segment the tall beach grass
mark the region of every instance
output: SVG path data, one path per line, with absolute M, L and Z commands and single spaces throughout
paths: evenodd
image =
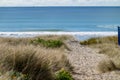
M 118 44 L 118 37 L 116 36 L 109 36 L 107 37 L 103 37 L 93 38 L 80 42 L 81 45 L 86 45 L 90 47 L 95 49 L 95 48 L 99 49 L 99 54 L 103 54 L 107 55 L 109 60 L 103 60 L 103 61 L 99 63 L 98 67 L 101 72 L 106 72 L 115 70 L 119 70 L 120 68 L 120 46 Z
M 0 80 L 20 80 L 56 80 L 56 75 L 54 74 L 63 68 L 68 71 L 70 71 L 72 67 L 67 58 L 67 52 L 66 54 L 65 49 L 63 42 L 64 44 L 64 40 L 68 39 L 68 36 L 37 36 L 39 37 L 29 38 L 0 38 Z M 44 44 L 49 44 L 53 46 L 44 46 L 38 43 L 36 43 L 37 41 L 35 43 L 35 44 L 30 42 L 35 40 L 38 39 L 44 40 Z M 58 40 L 58 44 L 57 42 Z

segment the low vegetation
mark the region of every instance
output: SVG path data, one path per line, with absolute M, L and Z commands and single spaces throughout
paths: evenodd
M 91 38 L 82 42 L 79 43 L 82 45 L 89 45 L 96 44 L 100 44 L 102 42 L 98 39 L 100 38 L 96 39 L 98 38 Z
M 56 73 L 56 79 L 59 80 L 73 80 L 73 79 L 70 73 L 64 69 L 62 69 Z
M 104 54 L 108 56 L 109 58 L 109 60 L 107 60 L 100 62 L 98 66 L 100 71 L 102 72 L 106 72 L 115 70 L 119 70 L 120 68 L 120 46 L 118 46 L 118 37 L 116 36 L 109 36 L 111 37 L 106 37 L 96 38 L 92 38 L 85 41 L 80 42 L 81 45 L 86 45 L 90 47 L 95 49 L 95 48 L 99 49 L 99 53 L 102 54 Z
M 101 37 L 95 38 L 91 38 L 87 40 L 80 42 L 81 45 L 93 45 L 96 44 L 94 45 L 99 44 L 107 43 L 112 44 L 118 44 L 118 40 L 117 36 L 111 36 L 107 37 Z
M 62 46 L 63 44 L 64 43 L 60 40 L 46 40 L 39 38 L 38 38 L 34 40 L 31 40 L 31 43 L 39 45 L 39 44 L 45 47 L 50 48 L 57 48 Z
M 62 44 L 63 46 L 63 41 L 67 39 L 65 36 L 40 36 L 42 37 L 28 38 L 0 38 L 0 80 L 58 80 L 56 73 L 57 71 L 58 73 L 61 69 L 62 68 L 69 73 L 72 68 L 70 63 L 69 62 L 65 53 L 65 51 L 63 48 L 61 49 Z M 64 75 L 64 77 L 68 76 L 69 75 Z M 65 80 L 63 79 L 58 79 L 61 80 Z M 30 42 L 33 41 L 32 43 Z M 70 80 L 72 79 L 67 79 Z
M 109 72 L 115 70 L 116 70 L 116 66 L 114 65 L 113 61 L 109 60 L 105 60 L 101 61 L 98 65 L 98 70 L 102 73 Z

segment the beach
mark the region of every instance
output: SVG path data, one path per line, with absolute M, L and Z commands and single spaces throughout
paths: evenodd
M 41 35 L 69 35 L 70 36 L 71 35 L 75 37 L 76 39 L 80 40 L 84 40 L 94 37 L 99 37 L 110 36 L 114 36 L 118 34 L 117 32 L 106 32 L 108 31 L 104 32 L 50 32 L 44 31 L 42 32 L 0 32 L 0 37 L 14 37 L 18 38 L 29 37 L 33 37 Z
M 1 64 L 1 69 L 3 69 L 4 70 L 0 70 L 1 71 L 0 80 L 8 80 L 9 78 L 13 78 L 9 75 L 11 72 L 11 68 L 9 72 L 9 68 L 10 67 L 14 67 L 12 69 L 12 73 L 15 69 L 15 71 L 19 72 L 20 75 L 18 76 L 14 74 L 11 75 L 16 77 L 15 80 L 18 80 L 26 77 L 22 77 L 23 73 L 26 74 L 28 74 L 28 80 L 31 78 L 36 79 L 36 75 L 40 80 L 45 77 L 41 75 L 50 75 L 44 80 L 50 79 L 50 80 L 54 79 L 53 74 L 54 73 L 59 73 L 59 70 L 65 70 L 69 71 L 70 74 L 74 80 L 118 80 L 120 79 L 119 74 L 120 73 L 118 69 L 111 65 L 113 64 L 108 62 L 115 58 L 111 58 L 107 55 L 103 53 L 104 54 L 100 54 L 100 48 L 93 48 L 97 45 L 92 45 L 92 44 L 97 44 L 98 45 L 96 46 L 101 46 L 103 43 L 102 48 L 104 44 L 108 44 L 109 40 L 110 40 L 112 44 L 114 44 L 117 40 L 113 37 L 109 36 L 104 36 L 101 43 L 99 45 L 99 39 L 97 40 L 98 42 L 96 43 L 95 40 L 90 44 L 92 47 L 85 45 L 88 44 L 84 42 L 85 40 L 80 44 L 80 41 L 76 39 L 73 35 L 45 35 L 40 35 L 36 37 L 26 37 L 21 38 L 11 37 L 1 37 L 0 40 L 1 60 L 3 61 Z M 39 73 L 38 74 L 38 70 L 35 72 L 30 67 L 31 64 L 33 64 L 36 66 L 32 66 L 33 68 L 37 68 L 41 70 L 45 67 L 44 64 L 48 63 L 51 64 L 47 66 L 50 67 L 45 69 L 51 69 L 52 71 L 52 76 L 50 76 L 51 74 L 51 72 Z M 28 57 L 28 58 L 33 54 L 34 54 L 40 59 L 37 60 L 34 56 L 29 59 L 31 60 L 32 58 L 35 62 L 35 63 L 26 63 L 25 59 L 24 58 Z M 58 40 L 63 41 L 64 43 L 62 47 L 59 46 L 57 46 L 61 44 L 54 44 L 52 43 Z M 99 69 L 99 63 L 106 61 L 107 63 L 108 64 L 104 63 L 104 64 L 102 67 L 103 70 Z M 8 59 L 10 62 L 11 63 L 15 62 L 14 66 L 6 62 Z M 44 66 L 42 67 L 37 67 L 36 62 Z M 11 55 L 8 55 L 7 60 L 6 58 L 4 62 L 3 60 L 8 53 Z M 41 60 L 45 61 L 43 64 L 39 63 Z M 22 58 L 24 62 L 23 63 L 19 62 Z M 27 66 L 19 67 L 20 64 L 22 66 L 23 64 Z M 28 72 L 27 68 L 29 69 L 31 69 L 31 72 Z M 7 67 L 3 67 L 2 64 L 6 65 Z M 31 76 L 35 73 L 37 73 L 33 77 Z M 115 47 L 112 45 L 111 49 Z M 101 41 L 101 39 L 103 37 L 99 37 Z M 50 63 L 46 61 L 50 61 L 52 63 Z M 39 74 L 43 77 L 39 78 L 40 77 Z M 26 72 L 24 73 L 23 68 Z M 15 57 L 11 56 L 14 55 L 15 55 Z M 17 56 L 20 56 L 18 59 Z M 114 63 L 115 65 L 116 67 L 116 63 Z M 13 61 L 11 60 L 12 58 L 13 60 Z M 26 67 L 26 69 L 24 68 L 25 67 Z
M 98 50 L 88 47 L 89 46 L 85 46 L 79 45 L 79 42 L 77 41 L 69 41 L 67 42 L 72 51 L 70 51 L 68 56 L 70 61 L 74 67 L 73 72 L 73 76 L 75 80 L 118 80 L 120 79 L 119 75 L 119 71 L 114 71 L 103 73 L 101 73 L 98 69 L 98 64 L 102 61 L 107 60 L 105 61 L 109 60 L 108 56 L 107 56 L 103 54 L 99 54 L 99 50 L 97 49 Z
M 0 7 L 0 80 L 120 80 L 120 48 L 118 45 L 118 27 L 120 24 L 120 7 L 104 6 L 100 6 L 96 7 L 92 6 L 66 6 L 58 7 L 60 6 L 48 7 L 40 7 L 42 6 L 36 7 L 19 7 L 21 6 L 15 7 L 9 7 Z

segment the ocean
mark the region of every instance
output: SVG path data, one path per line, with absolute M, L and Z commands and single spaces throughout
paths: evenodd
M 83 34 L 87 35 L 97 35 L 99 34 L 104 36 L 105 34 L 108 35 L 116 35 L 117 33 L 117 28 L 120 24 L 120 7 L 0 7 L 0 35 L 3 36 L 16 36 L 20 35 L 25 36 L 29 36 L 35 34 L 71 34 L 78 35 L 78 34 L 83 36 Z

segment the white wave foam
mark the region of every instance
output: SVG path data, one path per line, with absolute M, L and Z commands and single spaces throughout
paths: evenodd
M 113 29 L 117 29 L 117 28 L 119 24 L 115 24 L 117 25 L 97 25 L 97 27 L 104 28 Z
M 40 35 L 72 35 L 85 36 L 110 36 L 117 35 L 117 32 L 0 32 L 0 36 L 3 37 L 32 37 Z

